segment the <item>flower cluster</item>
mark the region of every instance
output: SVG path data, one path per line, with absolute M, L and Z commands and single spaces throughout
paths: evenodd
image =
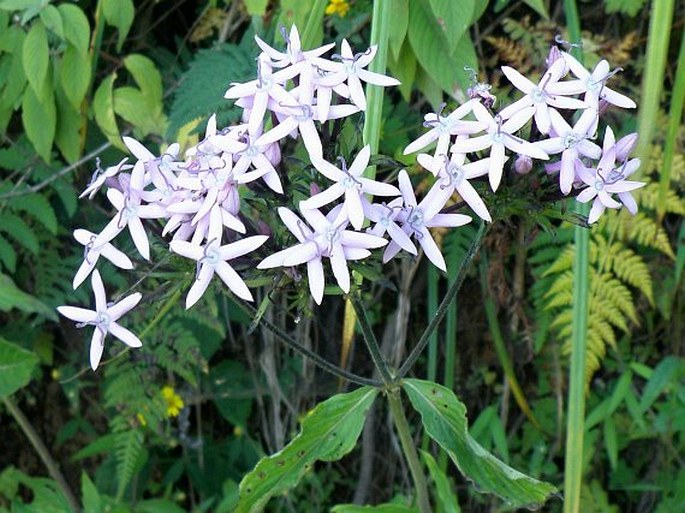
M 114 240 L 127 229 L 141 258 L 150 260 L 150 245 L 144 222 L 152 219 L 163 225 L 162 236 L 170 236 L 169 251 L 196 262 L 196 273 L 186 297 L 186 308 L 193 306 L 207 290 L 215 274 L 235 296 L 251 302 L 251 292 L 232 264 L 263 246 L 268 235 L 248 235 L 243 192 L 258 180 L 277 194 L 283 194 L 281 140 L 300 137 L 320 181 L 329 185 L 312 184 L 312 195 L 298 204 L 299 214 L 281 205 L 276 212 L 298 243 L 263 258 L 256 267 L 262 269 L 307 265 L 309 290 L 318 305 L 323 299 L 325 284 L 324 258 L 329 260 L 336 283 L 346 293 L 351 288 L 348 262 L 368 258 L 372 249 L 384 247 L 384 263 L 403 250 L 416 256 L 419 246 L 432 263 L 445 272 L 447 265 L 429 229 L 433 227 L 457 227 L 472 221 L 469 215 L 442 212 L 456 192 L 482 220 L 492 221 L 485 203 L 468 180 L 487 175 L 493 192 L 499 187 L 508 157 L 512 152 L 521 158 L 545 160 L 560 153 L 560 162 L 547 165 L 549 172 L 559 172 L 561 191 L 568 195 L 573 187 L 585 187 L 578 196 L 578 201 L 594 201 L 590 222 L 606 208 L 637 208 L 629 192 L 643 184 L 625 180 L 640 164 L 627 158 L 637 138 L 632 135 L 616 141 L 608 128 L 602 149 L 592 141 L 604 102 L 630 108 L 634 103 L 604 85 L 612 74 L 603 60 L 591 74 L 569 55 L 559 52 L 538 84 L 534 84 L 511 68 L 502 68 L 505 74 L 526 96 L 493 115 L 494 99 L 485 85 L 471 89 L 473 98 L 445 117 L 442 112 L 425 116 L 428 131 L 404 149 L 409 154 L 436 143 L 434 154 L 419 153 L 417 161 L 437 177 L 434 184 L 419 202 L 406 170 L 399 171 L 397 186 L 363 176 L 372 155 L 367 145 L 348 161 L 341 156 L 333 162 L 326 160 L 318 128 L 328 121 L 346 117 L 367 109 L 363 83 L 386 86 L 399 84 L 395 79 L 367 70 L 376 53 L 375 46 L 356 54 L 344 39 L 339 53 L 326 57 L 333 44 L 303 52 L 296 27 L 283 36 L 287 44 L 283 52 L 258 39 L 257 79 L 230 87 L 224 95 L 244 110 L 241 124 L 219 129 L 214 116 L 209 119 L 203 140 L 182 154 L 178 144 L 172 144 L 158 157 L 133 138 L 123 139 L 134 158 L 97 172 L 81 196 L 93 197 L 103 185 L 115 214 L 98 234 L 79 228 L 73 235 L 84 248 L 84 259 L 73 281 L 76 289 L 92 271 L 97 311 L 61 306 L 60 313 L 83 324 L 97 327 L 91 343 L 91 365 L 95 370 L 102 355 L 105 334 L 110 333 L 132 347 L 141 346 L 140 340 L 115 322 L 141 299 L 135 293 L 113 306 L 108 306 L 100 276 L 95 267 L 101 255 L 121 269 L 133 269 L 133 261 L 113 245 Z M 532 119 L 543 140 L 530 141 L 517 134 Z M 583 111 L 572 128 L 557 109 Z M 577 78 L 564 81 L 569 73 Z

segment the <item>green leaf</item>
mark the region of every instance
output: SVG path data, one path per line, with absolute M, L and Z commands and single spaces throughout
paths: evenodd
M 473 13 L 471 21 L 471 24 L 473 24 L 480 19 L 483 14 L 487 8 L 489 0 L 475 0 L 474 5 Z
M 604 441 L 607 454 L 612 470 L 616 470 L 618 463 L 618 444 L 616 427 L 612 416 L 608 416 L 604 421 L 603 427 Z
M 252 400 L 250 392 L 254 390 L 255 385 L 251 374 L 245 367 L 235 360 L 224 360 L 212 368 L 209 375 L 209 383 L 208 387 L 212 392 L 215 405 L 223 417 L 234 425 L 245 428 L 252 408 Z
M 118 30 L 118 37 L 116 51 L 120 52 L 134 19 L 135 10 L 134 5 L 132 0 L 103 0 L 102 4 L 105 20 L 111 25 L 115 26 Z
M 48 73 L 49 57 L 49 49 L 47 35 L 45 27 L 41 21 L 35 21 L 23 42 L 23 66 L 25 74 L 31 87 L 37 96 L 41 97 L 43 90 L 46 86 L 45 81 Z
M 38 8 L 43 2 L 43 0 L 2 0 L 0 3 L 0 10 L 15 11 L 23 10 L 31 8 Z
M 23 219 L 9 212 L 5 211 L 0 214 L 0 231 L 8 234 L 18 243 L 35 255 L 39 254 L 40 248 L 38 239 L 34 232 Z
M 38 193 L 34 193 L 18 197 L 11 198 L 7 203 L 12 209 L 24 212 L 27 216 L 38 220 L 47 230 L 56 235 L 58 226 L 57 219 L 54 210 L 46 197 Z
M 544 0 L 523 0 L 523 2 L 533 9 L 544 18 L 549 19 L 549 15 L 547 12 L 545 5 Z
M 12 273 L 14 273 L 16 269 L 16 258 L 17 260 L 16 252 L 10 243 L 0 234 L 0 260 L 8 270 Z
M 450 55 L 454 50 L 470 24 L 474 9 L 474 4 L 475 0 L 459 0 L 459 8 L 455 8 L 454 3 L 448 0 L 429 0 L 432 12 L 440 32 L 445 38 Z
M 91 64 L 87 54 L 83 54 L 73 45 L 69 44 L 63 55 L 60 67 L 60 82 L 63 90 L 67 98 L 76 110 L 80 110 L 81 104 L 87 92 L 91 77 Z
M 442 511 L 449 513 L 460 513 L 461 511 L 456 494 L 453 491 L 453 486 L 446 474 L 440 469 L 432 455 L 425 451 L 421 451 L 422 456 L 428 468 L 430 476 L 436 488 L 438 503 L 442 507 Z
M 165 128 L 159 125 L 158 121 L 159 119 L 151 109 L 144 93 L 137 89 L 132 87 L 121 87 L 113 90 L 113 97 L 114 111 L 145 135 L 152 133 L 158 133 Z
M 186 513 L 186 510 L 180 507 L 176 504 L 166 499 L 149 499 L 138 503 L 135 508 L 135 513 Z
M 654 369 L 654 373 L 646 385 L 639 405 L 642 412 L 646 412 L 653 404 L 659 396 L 663 392 L 671 385 L 677 375 L 682 374 L 685 367 L 685 360 L 672 356 L 666 356 Z
M 427 434 L 444 449 L 463 474 L 474 482 L 478 490 L 495 494 L 501 497 L 510 508 L 536 507 L 545 502 L 557 489 L 553 486 L 525 475 L 506 465 L 484 449 L 470 436 L 467 430 L 466 408 L 449 389 L 435 383 L 413 379 L 404 380 L 403 387 L 415 409 L 421 414 L 422 422 Z
M 79 108 L 75 108 L 65 95 L 61 87 L 57 88 L 56 95 L 57 119 L 57 129 L 55 137 L 55 143 L 68 163 L 74 163 L 80 157 L 81 151 L 81 138 L 82 118 L 81 113 Z M 55 185 L 54 188 L 62 198 L 62 194 Z
M 416 58 L 407 41 L 402 47 L 398 60 L 394 60 L 391 55 L 388 61 L 388 66 L 393 76 L 401 82 L 399 89 L 405 101 L 409 102 L 415 80 L 417 68 Z
M 112 89 L 116 74 L 111 74 L 101 83 L 94 94 L 92 106 L 96 122 L 104 134 L 110 142 L 123 151 L 128 151 L 122 141 L 120 135 L 115 116 Z
M 57 117 L 55 103 L 52 88 L 47 84 L 43 84 L 43 98 L 39 99 L 31 86 L 25 90 L 22 106 L 22 118 L 23 126 L 29 139 L 37 152 L 45 162 L 49 162 L 50 160 L 52 146 L 55 135 Z
M 395 0 L 392 9 L 390 9 L 390 22 L 389 22 L 391 29 L 388 36 L 389 45 L 394 60 L 398 61 L 405 39 L 409 23 L 409 0 Z
M 445 37 L 441 34 L 442 30 L 432 13 L 426 0 L 418 0 L 410 2 L 410 22 L 408 30 L 409 40 L 419 62 L 426 73 L 438 86 L 451 95 L 460 87 L 464 90 L 468 85 L 469 75 L 463 70 L 464 66 L 476 67 L 475 50 L 467 32 L 458 40 L 454 48 L 450 48 Z
M 5 398 L 12 394 L 29 383 L 33 371 L 38 362 L 37 356 L 31 352 L 5 340 L 0 337 L 0 398 Z M 0 289 L 0 301 L 5 292 Z
M 63 21 L 58 9 L 53 5 L 47 4 L 39 14 L 41 20 L 47 29 L 54 33 L 59 39 L 64 39 L 64 26 Z
M 96 439 L 81 449 L 71 456 L 71 461 L 77 461 L 94 456 L 109 453 L 114 450 L 117 433 L 109 433 Z
M 262 16 L 265 14 L 268 4 L 268 0 L 244 0 L 245 6 L 249 15 L 254 16 Z
M 605 11 L 607 14 L 616 13 L 623 13 L 633 17 L 641 11 L 647 0 L 604 0 Z
M 11 26 L 5 34 L 7 47 L 5 51 L 8 51 L 11 55 L 11 62 L 7 79 L 4 89 L 0 95 L 0 105 L 7 106 L 13 111 L 22 98 L 27 81 L 23 65 L 23 46 L 26 36 L 23 30 L 15 26 Z
M 131 54 L 124 59 L 124 64 L 126 68 L 131 74 L 143 94 L 149 102 L 151 106 L 159 106 L 161 111 L 161 104 L 163 92 L 161 75 L 152 60 L 140 54 Z
M 11 278 L 3 274 L 0 274 L 0 311 L 9 311 L 15 308 L 26 313 L 37 313 L 52 320 L 58 320 L 55 312 L 35 297 L 17 288 Z
M 96 487 L 86 472 L 82 472 L 81 485 L 83 507 L 85 512 L 92 513 L 102 513 L 101 499 Z
M 400 504 L 392 504 L 383 504 L 372 506 L 363 506 L 352 504 L 342 504 L 334 506 L 331 510 L 331 513 L 419 513 L 418 508 L 408 506 Z
M 191 63 L 187 72 L 183 75 L 175 92 L 169 115 L 169 124 L 166 135 L 168 139 L 175 139 L 179 129 L 188 123 L 199 118 L 204 119 L 217 112 L 217 121 L 224 125 L 237 120 L 240 115 L 240 109 L 234 108 L 231 101 L 226 101 L 223 97 L 230 83 L 246 81 L 255 78 L 254 62 L 248 52 L 233 44 L 224 44 L 211 49 L 199 50 Z M 221 74 L 216 72 L 222 70 Z
M 333 461 L 341 458 L 354 448 L 365 421 L 366 415 L 377 393 L 376 389 L 363 387 L 353 392 L 336 395 L 321 403 L 308 413 L 303 421 L 300 434 L 278 453 L 260 460 L 253 471 L 246 475 L 240 484 L 240 498 L 235 513 L 254 513 L 262 510 L 271 497 L 294 487 L 315 461 Z
M 57 7 L 62 17 L 64 28 L 64 36 L 66 40 L 75 46 L 78 51 L 85 56 L 88 52 L 90 37 L 90 26 L 87 18 L 81 9 L 76 5 L 68 3 L 62 3 Z

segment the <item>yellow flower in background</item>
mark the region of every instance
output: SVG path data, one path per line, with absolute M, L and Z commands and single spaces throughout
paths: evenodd
M 183 399 L 177 394 L 172 386 L 167 385 L 162 388 L 161 393 L 166 403 L 166 412 L 167 416 L 172 417 L 178 416 L 181 410 L 184 406 Z
M 336 14 L 341 17 L 345 17 L 349 10 L 350 6 L 347 0 L 331 0 L 326 8 L 325 13 L 330 16 Z

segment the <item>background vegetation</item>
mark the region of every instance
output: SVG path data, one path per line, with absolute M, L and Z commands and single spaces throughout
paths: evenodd
M 0 497 L 0 511 L 25 512 L 112 512 L 231 511 L 240 481 L 262 455 L 274 453 L 296 434 L 301 420 L 314 403 L 347 387 L 251 324 L 249 317 L 218 287 L 188 312 L 179 300 L 188 282 L 188 270 L 174 261 L 140 262 L 128 278 L 102 267 L 108 288 L 123 293 L 142 277 L 146 306 L 133 316 L 133 327 L 145 344 L 134 353 L 110 346 L 97 373 L 88 369 L 85 335 L 54 313 L 59 304 L 89 304 L 88 291 L 70 287 L 83 252 L 71 235 L 74 228 L 104 226 L 108 208 L 102 198 L 78 201 L 99 160 L 108 166 L 122 159 L 121 134 L 131 134 L 156 150 L 176 140 L 185 148 L 196 142 L 212 112 L 225 125 L 240 113 L 222 96 L 231 82 L 254 79 L 255 34 L 280 46 L 279 25 L 298 24 L 308 46 L 348 38 L 356 48 L 369 44 L 372 1 L 258 0 L 100 0 L 94 1 L 0 0 Z M 609 213 L 589 234 L 590 309 L 585 378 L 587 390 L 581 512 L 586 513 L 685 513 L 685 223 L 685 132 L 680 124 L 685 90 L 685 5 L 670 0 L 606 0 L 578 3 L 586 65 L 604 58 L 623 70 L 615 82 L 640 105 L 639 116 L 622 114 L 611 121 L 623 135 L 640 127 L 641 179 L 651 182 L 638 193 L 639 215 Z M 498 194 L 487 199 L 500 214 L 458 299 L 412 375 L 436 380 L 455 391 L 468 407 L 472 435 L 505 462 L 536 477 L 559 485 L 563 484 L 570 339 L 575 217 L 564 202 L 531 212 L 525 199 L 537 185 L 535 176 L 509 180 Z M 539 0 L 460 0 L 463 10 L 438 0 L 394 0 L 387 68 L 403 85 L 385 94 L 379 164 L 393 160 L 416 166 L 401 150 L 421 132 L 422 114 L 463 99 L 472 68 L 505 99 L 510 91 L 498 67 L 507 64 L 525 73 L 540 69 L 555 35 L 570 40 L 563 2 Z M 358 448 L 340 462 L 317 465 L 293 491 L 270 502 L 269 511 L 321 512 L 339 503 L 401 502 L 411 491 L 411 480 L 385 409 L 373 409 Z M 437 307 L 438 296 L 454 277 L 407 259 L 368 270 L 370 315 L 390 358 L 400 359 Z M 330 360 L 368 376 L 372 370 L 364 351 L 342 333 L 343 301 L 331 295 L 316 309 L 304 290 L 279 294 L 264 317 Z M 446 473 L 430 471 L 444 511 L 484 512 L 502 509 L 498 500 L 476 493 L 442 455 L 425 463 Z M 462 259 L 476 228 L 442 236 L 441 244 L 449 265 Z M 358 131 L 349 123 L 336 143 L 342 148 L 359 145 Z M 406 333 L 395 333 L 395 318 L 410 312 Z M 257 290 L 258 302 L 274 291 L 267 285 Z M 561 500 L 551 500 L 544 511 L 561 511 Z M 152 247 L 162 251 L 166 243 L 158 236 Z

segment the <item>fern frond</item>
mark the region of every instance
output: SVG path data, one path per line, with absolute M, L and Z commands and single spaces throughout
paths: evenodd
M 607 308 L 617 309 L 621 313 L 620 317 L 627 317 L 636 324 L 638 324 L 635 308 L 630 290 L 617 279 L 612 277 L 610 273 L 598 274 L 592 270 L 590 278 L 590 291 L 592 298 L 593 304 L 601 303 Z
M 612 256 L 610 269 L 622 281 L 640 290 L 648 299 L 652 305 L 654 304 L 652 280 L 648 267 L 643 258 L 632 250 L 619 243 L 614 243 L 609 251 Z
M 674 260 L 675 256 L 669 240 L 668 235 L 662 226 L 642 212 L 638 212 L 634 217 L 622 211 L 620 215 L 614 216 L 603 216 L 603 220 L 600 224 L 601 229 L 607 233 L 615 233 L 618 240 L 630 242 L 634 242 L 644 247 L 657 250 Z
M 640 190 L 638 196 L 638 201 L 640 206 L 652 210 L 657 210 L 658 204 L 660 200 L 659 183 L 655 182 L 649 184 Z M 663 199 L 663 206 L 664 212 L 681 215 L 685 215 L 685 200 L 673 190 L 669 189 Z
M 144 443 L 144 436 L 141 429 L 136 428 L 115 432 L 115 452 L 117 463 L 116 467 L 117 485 L 117 497 L 122 498 L 128 485 L 136 472 L 141 466 L 141 461 L 145 456 Z

